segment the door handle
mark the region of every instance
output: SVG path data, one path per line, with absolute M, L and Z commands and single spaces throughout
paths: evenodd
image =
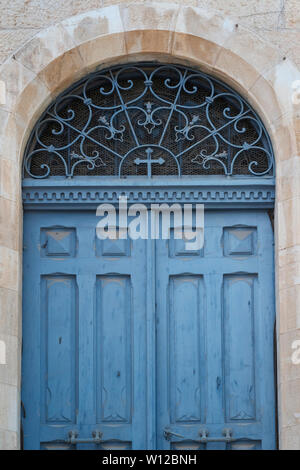
M 209 436 L 209 432 L 208 430 L 204 428 L 199 431 L 200 441 L 201 443 L 214 442 L 231 442 L 237 440 L 232 437 L 233 432 L 231 428 L 224 428 L 222 432 L 223 437 L 207 437 Z
M 231 428 L 224 428 L 222 432 L 223 437 L 207 437 L 209 436 L 209 432 L 208 430 L 204 428 L 199 431 L 200 440 L 198 440 L 202 443 L 213 442 L 231 442 L 236 440 L 236 439 L 232 437 L 233 432 Z M 182 438 L 184 439 L 185 437 L 181 435 L 170 430 L 169 428 L 165 428 L 164 431 L 164 436 L 166 440 L 171 440 L 171 436 Z
M 172 431 L 168 428 L 165 428 L 163 433 L 166 440 L 170 441 L 172 436 L 182 438 L 183 438 L 185 437 L 181 435 Z
M 88 443 L 95 444 L 99 444 L 103 441 L 102 440 L 103 433 L 99 431 L 93 431 L 92 434 L 93 438 L 78 438 L 78 431 L 71 431 L 68 433 L 68 437 L 65 441 L 66 443 L 73 444 Z

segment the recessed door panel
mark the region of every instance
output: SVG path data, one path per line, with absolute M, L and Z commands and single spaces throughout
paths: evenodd
M 97 358 L 96 362 L 97 376 L 97 421 L 106 423 L 131 422 L 132 404 L 132 325 L 133 313 L 131 309 L 131 281 L 129 276 L 122 276 L 110 275 L 110 276 L 97 276 L 97 327 Z
M 78 348 L 76 327 L 77 323 L 77 290 L 74 276 L 54 275 L 56 276 L 42 276 L 41 281 L 41 306 L 42 342 L 41 346 L 42 352 L 41 356 L 42 376 L 42 403 L 41 416 L 42 422 L 57 424 L 75 423 L 77 402 L 76 383 L 76 378 L 78 371 L 76 356 L 73 352 Z
M 203 279 L 199 276 L 182 275 L 184 276 L 178 276 L 170 277 L 169 288 L 170 295 L 168 312 L 169 320 L 169 347 L 170 369 L 170 383 L 169 387 L 171 422 L 177 423 L 201 422 L 202 415 L 201 390 L 201 350 L 203 350 L 201 343 L 203 336 L 202 329 L 204 328 L 203 319 L 202 303 L 201 300 L 203 296 Z M 185 346 L 189 343 L 189 347 Z
M 255 372 L 255 348 L 256 348 L 254 331 L 255 327 L 255 307 L 257 284 L 257 277 L 252 275 L 237 274 L 233 275 L 226 275 L 224 278 L 224 286 L 223 290 L 224 294 L 224 350 L 225 384 L 226 414 L 226 421 L 244 421 L 256 419 L 256 395 Z

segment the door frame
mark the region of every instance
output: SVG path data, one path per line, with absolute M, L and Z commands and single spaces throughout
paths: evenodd
M 29 211 L 70 210 L 96 210 L 99 204 L 107 203 L 117 205 L 120 197 L 126 195 L 128 205 L 136 203 L 142 203 L 146 205 L 167 203 L 196 204 L 204 204 L 204 208 L 223 210 L 228 209 L 264 209 L 273 210 L 275 198 L 275 185 L 273 177 L 256 178 L 252 177 L 201 176 L 197 177 L 155 177 L 151 179 L 140 177 L 131 177 L 124 179 L 117 177 L 106 177 L 101 180 L 101 187 L 99 187 L 99 178 L 89 176 L 85 177 L 73 177 L 72 179 L 56 178 L 41 180 L 23 179 L 23 199 L 24 209 Z M 147 450 L 156 449 L 156 359 L 155 290 L 154 270 L 155 262 L 155 240 L 148 239 L 146 245 L 147 270 L 146 275 L 147 283 L 151 285 L 146 299 L 147 345 L 147 377 L 151 378 L 147 383 L 147 409 L 153 411 L 148 413 L 151 419 L 147 419 Z

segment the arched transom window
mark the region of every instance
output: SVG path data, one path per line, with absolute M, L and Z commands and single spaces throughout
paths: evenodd
M 176 176 L 219 175 L 272 176 L 274 172 L 274 159 L 270 140 L 260 119 L 244 99 L 223 83 L 199 71 L 178 65 L 145 63 L 124 65 L 95 72 L 79 82 L 59 96 L 47 109 L 36 125 L 28 142 L 24 162 L 24 178 L 68 177 L 84 175 L 129 177 L 134 176 Z

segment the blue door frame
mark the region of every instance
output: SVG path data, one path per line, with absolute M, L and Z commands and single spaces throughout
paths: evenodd
M 25 210 L 24 229 L 23 331 L 22 400 L 27 413 L 23 421 L 25 448 L 100 449 L 111 448 L 183 449 L 190 448 L 275 448 L 275 394 L 273 352 L 273 329 L 275 318 L 274 294 L 273 235 L 267 212 L 274 205 L 274 183 L 272 179 L 239 178 L 233 183 L 221 177 L 196 180 L 157 179 L 147 183 L 139 179 L 127 181 L 107 179 L 100 188 L 91 177 L 69 180 L 24 181 L 23 196 Z M 159 202 L 204 203 L 207 209 L 206 220 L 209 236 L 205 242 L 204 251 L 195 256 L 186 256 L 180 247 L 173 247 L 165 240 L 136 241 L 128 244 L 100 246 L 91 230 L 96 225 L 95 208 L 102 202 L 117 202 L 118 194 L 128 194 L 128 202 Z M 69 431 L 77 432 L 77 439 L 95 439 L 95 432 L 102 433 L 101 443 L 71 443 Z M 209 442 L 214 438 L 221 438 L 224 428 L 230 428 L 236 442 Z M 241 350 L 240 338 L 244 338 L 240 365 L 232 351 Z M 213 350 L 208 348 L 213 332 L 217 332 Z M 242 310 L 245 322 L 237 322 Z M 131 312 L 139 312 L 132 322 Z M 199 396 L 192 410 L 192 399 Z M 128 357 L 136 359 L 128 364 Z

